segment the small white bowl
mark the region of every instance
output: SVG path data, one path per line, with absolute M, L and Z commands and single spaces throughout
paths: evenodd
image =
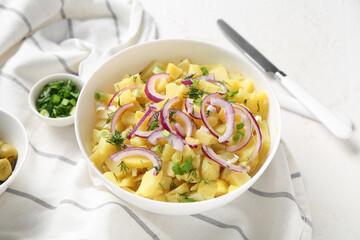
M 75 116 L 75 127 L 77 140 L 81 150 L 90 168 L 108 189 L 120 198 L 135 206 L 154 213 L 172 215 L 186 215 L 198 213 L 222 206 L 238 197 L 242 194 L 259 179 L 272 160 L 277 150 L 280 141 L 281 125 L 281 120 L 280 107 L 276 97 L 264 74 L 252 63 L 244 57 L 214 45 L 198 41 L 188 40 L 157 40 L 128 48 L 118 53 L 109 59 L 101 66 L 97 69 L 87 82 L 81 92 L 78 101 L 78 105 Z M 209 200 L 190 203 L 177 203 L 163 202 L 147 199 L 128 192 L 115 185 L 105 178 L 88 157 L 91 155 L 92 132 L 96 119 L 94 111 L 94 93 L 100 90 L 105 91 L 113 92 L 113 85 L 126 74 L 133 74 L 139 72 L 149 63 L 154 60 L 161 62 L 173 62 L 177 63 L 186 58 L 188 58 L 193 62 L 200 65 L 209 64 L 222 64 L 227 67 L 230 71 L 240 71 L 246 78 L 251 78 L 257 91 L 263 90 L 267 93 L 269 101 L 269 107 L 268 120 L 271 145 L 265 161 L 263 165 L 260 169 L 250 180 L 240 187 L 233 191 L 222 196 Z
M 9 113 L 1 109 L 0 110 L 0 140 L 4 141 L 16 148 L 18 155 L 17 161 L 12 173 L 8 179 L 0 185 L 0 195 L 9 187 L 18 174 L 26 158 L 28 149 L 28 138 L 25 129 L 20 121 L 15 117 Z
M 55 74 L 47 76 L 38 81 L 31 89 L 29 95 L 28 100 L 30 107 L 34 113 L 35 115 L 48 124 L 54 126 L 65 126 L 72 125 L 74 122 L 74 115 L 62 118 L 53 118 L 47 117 L 42 115 L 37 111 L 36 102 L 44 86 L 49 83 L 58 81 L 63 80 L 67 80 L 71 79 L 76 86 L 81 91 L 83 84 L 82 80 L 77 76 L 75 75 L 64 73 L 58 73 L 60 74 Z

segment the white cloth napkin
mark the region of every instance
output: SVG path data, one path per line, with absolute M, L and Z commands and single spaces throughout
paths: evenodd
M 30 145 L 28 157 L 20 173 L 8 190 L 0 198 L 0 239 L 311 239 L 312 226 L 309 208 L 300 173 L 296 169 L 293 159 L 284 152 L 284 145 L 281 145 L 273 161 L 265 173 L 253 187 L 239 198 L 223 207 L 199 214 L 188 216 L 165 216 L 147 212 L 136 208 L 119 199 L 102 186 L 95 186 L 88 173 L 86 162 L 82 157 L 75 138 L 74 127 L 51 127 L 34 117 L 28 106 L 27 99 L 30 87 L 37 81 L 48 74 L 66 72 L 80 75 L 85 81 L 97 65 L 116 52 L 131 45 L 156 38 L 156 28 L 153 20 L 136 1 L 130 3 L 118 0 L 48 0 L 26 1 L 0 0 L 0 107 L 17 116 L 27 129 Z

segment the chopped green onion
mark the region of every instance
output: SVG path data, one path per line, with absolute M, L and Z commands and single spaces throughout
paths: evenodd
M 110 132 L 108 130 L 104 129 L 100 131 L 99 132 L 99 136 L 104 137 L 106 137 L 110 135 Z
M 199 81 L 198 79 L 193 79 L 193 86 L 196 87 L 198 85 Z
M 222 91 L 222 89 L 221 88 L 217 88 L 217 91 Z
M 174 173 L 174 174 L 181 175 L 185 174 L 184 173 L 184 171 L 179 167 L 181 166 L 178 166 L 174 165 L 173 167 L 172 165 L 172 169 Z
M 236 133 L 232 135 L 232 141 L 235 143 L 239 141 L 241 136 L 240 135 L 239 133 Z
M 239 90 L 235 90 L 237 91 L 232 91 L 227 94 L 229 97 L 232 97 L 238 93 L 239 93 Z
M 152 71 L 154 74 L 164 73 L 165 71 L 165 69 L 158 66 L 155 66 Z
M 202 102 L 202 99 L 199 98 L 194 100 L 194 104 L 198 106 L 201 106 Z
M 137 98 L 141 97 L 141 90 L 139 89 L 134 89 L 132 93 L 133 93 L 133 95 Z
M 62 105 L 67 106 L 70 101 L 68 99 L 64 98 L 61 102 Z
M 240 162 L 240 165 L 243 167 L 247 167 L 248 166 L 248 162 L 247 161 L 244 161 Z
M 153 130 L 158 126 L 158 121 L 153 121 L 153 123 L 152 121 L 148 130 L 152 131 Z
M 71 108 L 70 113 L 71 116 L 75 114 L 76 107 L 75 106 Z
M 45 109 L 44 109 L 40 111 L 40 114 L 46 117 L 49 117 L 49 112 Z
M 151 150 L 155 152 L 160 152 L 162 149 L 161 145 L 157 145 L 155 146 L 154 146 Z
M 208 75 L 209 73 L 206 67 L 202 67 L 201 70 L 203 74 L 204 75 Z
M 243 136 L 245 133 L 239 130 L 238 130 L 235 132 Z
M 244 127 L 244 123 L 240 123 L 236 125 L 237 130 L 242 129 Z
M 70 101 L 70 105 L 71 103 L 74 107 L 76 105 L 76 101 L 73 97 Z
M 228 99 L 229 102 L 236 103 L 236 100 L 234 99 Z
M 192 168 L 192 156 L 189 157 L 191 158 L 188 158 L 185 162 L 180 165 L 181 170 L 182 170 L 186 173 L 188 173 Z
M 166 130 L 165 129 L 162 133 L 165 137 L 169 137 L 170 136 L 170 132 Z
M 59 95 L 55 94 L 56 95 L 53 95 L 52 103 L 55 104 L 56 104 L 60 103 L 61 97 Z
M 96 92 L 94 95 L 95 100 L 97 101 L 101 101 L 103 98 L 103 93 L 99 92 Z

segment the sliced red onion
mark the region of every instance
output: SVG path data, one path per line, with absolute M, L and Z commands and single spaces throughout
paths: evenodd
M 155 88 L 155 84 L 157 79 L 164 78 L 169 79 L 169 74 L 167 73 L 158 73 L 160 74 L 155 74 L 150 77 L 146 83 L 145 89 L 144 91 L 147 97 L 152 101 L 157 103 L 163 101 L 165 98 L 165 96 L 160 94 L 156 92 Z
M 133 107 L 134 105 L 133 103 L 130 103 L 126 104 L 118 108 L 114 114 L 111 121 L 111 134 L 114 135 L 115 133 L 115 129 L 116 123 L 119 117 L 124 111 L 130 107 Z
M 169 136 L 167 137 L 163 134 L 164 130 L 156 130 L 152 134 L 151 133 L 147 139 L 150 144 L 156 145 L 157 143 L 160 139 L 164 139 L 168 141 L 172 147 L 174 149 L 181 152 L 184 150 L 184 142 L 182 138 L 173 133 L 169 132 Z
M 186 85 L 189 86 L 187 85 L 192 85 L 193 84 L 193 80 L 191 79 L 183 79 L 182 82 L 182 84 Z
M 193 127 L 193 121 L 192 123 L 191 118 L 182 111 L 181 110 L 173 109 L 168 110 L 170 111 L 174 111 L 176 110 L 176 113 L 172 116 L 180 117 L 178 118 L 182 119 L 185 125 L 186 129 L 186 137 L 190 137 L 192 135 Z
M 196 77 L 195 78 L 195 79 L 200 80 L 205 80 L 211 82 L 215 82 L 215 74 L 207 74 L 209 75 L 204 75 Z
M 245 167 L 235 165 L 230 162 L 223 159 L 215 153 L 213 149 L 209 146 L 202 144 L 201 147 L 203 152 L 205 156 L 214 161 L 220 165 L 232 171 L 239 172 L 247 172 L 251 169 L 250 168 L 249 166 Z
M 128 135 L 127 138 L 128 139 L 130 140 L 133 135 L 139 128 L 150 114 L 155 110 L 155 108 L 151 106 L 149 106 L 149 108 L 145 113 L 144 115 L 139 121 Z
M 184 143 L 190 147 L 191 148 L 198 148 L 198 143 L 194 142 L 185 141 Z
M 247 145 L 251 138 L 252 134 L 252 125 L 250 120 L 246 113 L 245 113 L 239 108 L 235 107 L 234 109 L 236 114 L 240 115 L 241 119 L 241 120 L 244 124 L 244 128 L 245 132 L 244 136 L 240 142 L 234 145 L 227 147 L 226 148 L 227 151 L 231 152 L 235 152 L 240 150 Z
M 133 134 L 138 137 L 145 138 L 149 137 L 149 135 L 156 131 L 157 129 L 158 131 L 158 127 L 156 130 L 148 131 L 144 131 L 138 130 Z
M 180 123 L 176 122 L 175 124 L 174 122 L 174 128 L 175 130 L 177 135 L 184 139 L 185 137 L 185 131 L 183 127 Z
M 109 159 L 116 163 L 123 159 L 124 158 L 132 156 L 141 156 L 149 159 L 153 164 L 153 168 L 151 171 L 152 175 L 156 175 L 160 172 L 161 168 L 161 164 L 160 157 L 154 152 L 148 149 L 141 147 L 129 147 L 112 154 L 109 158 Z
M 193 104 L 194 104 L 193 102 L 194 100 L 190 98 L 186 98 L 185 103 L 185 109 L 188 114 L 193 118 L 197 119 L 201 119 L 201 117 L 200 113 L 194 111 L 194 107 Z
M 214 93 L 214 94 L 207 95 L 203 100 L 202 102 L 200 111 L 202 120 L 205 125 L 209 130 L 211 134 L 218 138 L 219 143 L 227 142 L 234 132 L 235 118 L 235 112 L 233 106 L 227 101 L 223 99 L 218 97 L 218 93 Z M 225 113 L 226 123 L 226 129 L 224 134 L 222 135 L 218 134 L 211 126 L 207 120 L 206 112 L 205 110 L 205 106 L 208 101 L 209 100 L 210 100 L 210 104 L 213 105 L 218 106 L 224 109 Z
M 117 96 L 123 92 L 127 91 L 125 90 L 133 89 L 141 86 L 137 85 L 131 85 L 133 86 L 128 86 L 120 90 L 116 93 L 114 95 L 109 102 L 107 106 L 107 109 L 108 111 L 112 109 L 110 108 L 112 105 L 114 100 Z
M 179 97 L 174 97 L 166 102 L 163 106 L 162 110 L 160 112 L 159 116 L 161 125 L 162 125 L 164 129 L 168 130 L 170 132 L 174 132 L 172 129 L 171 125 L 169 121 L 169 110 L 171 106 L 175 103 L 179 101 Z
M 252 155 L 249 159 L 248 162 L 251 163 L 256 157 L 260 151 L 262 146 L 262 136 L 260 128 L 255 118 L 251 112 L 245 107 L 239 104 L 235 103 L 233 103 L 233 106 L 242 110 L 247 116 L 250 120 L 252 125 L 254 128 L 256 133 L 257 141 L 254 153 Z

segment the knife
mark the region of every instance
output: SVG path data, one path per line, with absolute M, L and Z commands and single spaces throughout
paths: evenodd
M 328 109 L 303 89 L 293 80 L 280 70 L 267 59 L 246 40 L 233 29 L 223 20 L 221 18 L 216 22 L 226 37 L 247 56 L 248 56 L 254 61 L 266 72 L 274 73 L 275 78 L 279 80 L 282 86 L 286 88 L 294 97 L 326 127 L 337 137 L 343 139 L 349 139 L 353 133 L 353 126 L 352 122 L 348 123 L 345 122 L 339 117 Z

